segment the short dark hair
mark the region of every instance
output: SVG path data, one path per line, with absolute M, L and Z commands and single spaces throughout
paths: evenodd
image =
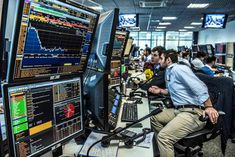
M 151 54 L 151 48 L 147 47 L 146 46 L 145 51 L 149 53 L 147 54 Z
M 216 57 L 214 56 L 210 56 L 208 57 L 207 57 L 206 61 L 207 65 L 208 63 L 212 63 L 214 61 L 215 62 L 216 61 Z
M 185 58 L 189 55 L 191 54 L 187 51 L 183 51 L 185 52 L 182 52 L 182 58 Z
M 198 51 L 196 55 L 197 58 L 206 57 L 206 53 L 202 52 L 203 51 Z
M 158 51 L 159 56 L 161 56 L 161 54 L 165 52 L 165 48 L 161 46 L 157 46 L 155 47 L 150 51 L 154 52 Z
M 171 59 L 173 63 L 177 63 L 178 61 L 178 55 L 176 51 L 172 49 L 169 49 L 169 51 L 168 49 L 164 55 L 165 57 L 165 61 L 168 57 L 169 58 Z

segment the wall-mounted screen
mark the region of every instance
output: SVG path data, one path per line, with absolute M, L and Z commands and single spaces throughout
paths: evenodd
M 119 27 L 137 27 L 138 25 L 138 14 L 120 14 L 119 17 Z
M 227 20 L 227 16 L 229 15 L 226 14 L 204 14 L 203 24 L 202 27 L 205 28 L 225 28 Z

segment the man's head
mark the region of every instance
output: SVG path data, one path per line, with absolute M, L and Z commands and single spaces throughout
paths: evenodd
M 149 47 L 145 48 L 144 53 L 145 56 L 149 56 L 151 53 L 151 48 L 147 48 Z
M 165 68 L 169 66 L 174 63 L 177 63 L 178 61 L 178 56 L 176 52 L 177 51 L 171 50 L 167 50 L 167 51 L 161 54 L 160 60 L 160 64 L 162 68 Z
M 207 56 L 206 62 L 209 66 L 213 67 L 215 65 L 216 61 L 216 57 L 214 56 L 209 56 L 208 58 Z
M 182 53 L 182 57 L 183 59 L 187 59 L 187 61 L 190 57 L 190 55 L 189 51 L 183 51 Z
M 158 64 L 160 59 L 161 54 L 165 51 L 165 48 L 160 46 L 155 47 L 153 48 L 151 53 L 152 55 L 152 63 L 154 64 Z
M 206 56 L 206 53 L 202 52 L 203 51 L 198 51 L 196 57 L 203 61 Z

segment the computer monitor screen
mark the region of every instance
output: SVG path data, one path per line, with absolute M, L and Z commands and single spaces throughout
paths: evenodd
M 198 52 L 199 50 L 198 45 L 192 45 L 192 52 Z
M 204 14 L 203 24 L 202 27 L 205 28 L 225 28 L 227 20 L 228 15 L 226 14 Z
M 226 54 L 226 44 L 224 43 L 216 43 L 215 46 L 215 53 L 218 54 Z
M 119 15 L 119 27 L 137 27 L 138 25 L 138 14 L 123 14 Z
M 124 49 L 128 39 L 129 32 L 125 31 L 117 30 L 115 34 L 115 38 L 113 48 L 111 60 L 110 65 L 110 85 L 114 86 L 119 85 L 120 85 L 121 79 L 121 61 L 124 51 Z
M 129 32 L 125 31 L 117 30 L 115 34 L 114 42 L 113 46 L 112 59 L 114 58 L 118 58 L 120 59 L 123 55 L 125 49 L 126 43 L 128 39 Z
M 129 55 L 131 51 L 132 46 L 134 39 L 130 38 L 129 38 L 126 45 L 124 52 L 124 56 L 129 56 Z
M 199 47 L 199 51 L 206 53 L 207 53 L 207 46 L 205 45 L 198 45 Z
M 5 115 L 7 120 L 8 136 L 10 144 L 10 156 L 37 156 L 48 151 L 57 144 L 61 144 L 83 133 L 83 116 L 82 112 L 83 106 L 81 92 L 81 78 L 75 78 L 67 80 L 53 81 L 33 84 L 17 85 L 4 85 L 3 88 L 4 93 Z
M 209 55 L 213 55 L 214 53 L 214 49 L 212 45 L 211 44 L 207 44 L 206 46 L 207 48 L 207 52 Z
M 72 75 L 76 75 L 84 72 L 86 66 L 87 60 L 91 47 L 92 40 L 95 32 L 98 18 L 98 14 L 94 11 L 92 11 L 79 5 L 73 1 L 68 0 L 64 1 L 54 0 L 21 0 L 19 10 L 16 25 L 16 26 L 12 52 L 11 67 L 9 71 L 8 79 L 10 82 L 31 79 L 36 79 L 40 80 L 45 78 L 50 79 Z
M 113 46 L 115 33 L 118 22 L 118 19 L 119 9 L 115 8 L 116 9 L 105 12 L 100 15 L 94 40 L 92 47 L 91 54 L 88 61 L 88 68 L 100 71 L 104 71 L 107 70 L 107 59 L 111 57 L 112 53 Z
M 186 51 L 186 47 L 184 46 L 178 46 L 178 51 L 183 52 L 181 51 Z

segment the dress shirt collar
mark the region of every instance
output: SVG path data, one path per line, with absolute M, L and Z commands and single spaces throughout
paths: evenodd
M 209 68 L 209 69 L 213 71 L 213 70 L 208 64 L 204 65 Z

